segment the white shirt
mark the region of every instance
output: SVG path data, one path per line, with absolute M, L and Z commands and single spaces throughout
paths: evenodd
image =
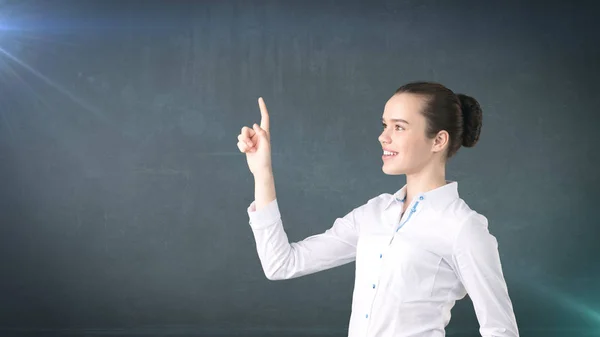
M 259 258 L 265 274 L 269 280 L 291 279 L 355 261 L 356 272 L 348 337 L 390 336 L 399 337 L 442 337 L 449 322 L 453 305 L 468 293 L 473 303 L 482 336 L 491 337 L 519 336 L 517 325 L 501 266 L 496 238 L 489 233 L 487 218 L 473 210 L 458 196 L 457 183 L 449 181 L 446 185 L 416 196 L 402 216 L 402 211 L 405 200 L 406 185 L 393 195 L 387 193 L 379 195 L 341 218 L 336 219 L 332 227 L 324 232 L 290 244 L 284 229 L 276 199 L 256 212 L 254 201 L 247 210 Z

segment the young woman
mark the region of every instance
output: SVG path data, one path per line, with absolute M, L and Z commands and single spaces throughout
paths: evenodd
M 468 294 L 471 299 L 484 337 L 519 336 L 518 328 L 502 270 L 496 238 L 489 233 L 487 218 L 473 210 L 458 195 L 457 182 L 445 180 L 445 163 L 462 147 L 472 147 L 478 142 L 482 123 L 482 111 L 477 101 L 471 97 L 454 93 L 439 83 L 415 82 L 401 86 L 386 103 L 383 114 L 383 129 L 379 139 L 383 152 L 383 172 L 392 175 L 406 175 L 406 185 L 393 194 L 384 193 L 369 200 L 343 217 L 336 219 L 332 226 L 323 233 L 290 244 L 284 230 L 276 198 L 270 153 L 269 117 L 264 101 L 260 97 L 261 125 L 254 124 L 252 128 L 244 127 L 238 137 L 238 147 L 246 156 L 248 165 L 255 179 L 255 199 L 247 210 L 261 263 L 268 280 L 278 280 L 298 277 L 356 261 L 356 269 L 352 308 L 348 333 L 349 337 L 382 336 L 442 337 L 451 317 L 450 312 L 456 301 Z

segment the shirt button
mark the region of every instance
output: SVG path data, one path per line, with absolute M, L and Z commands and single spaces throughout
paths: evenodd
M 424 197 L 422 196 L 421 195 L 419 199 L 421 200 L 424 200 Z
M 370 316 L 367 314 L 364 316 L 367 318 Z
M 376 285 L 374 284 L 373 283 L 372 288 L 375 289 Z
M 380 254 L 380 258 L 382 258 L 382 254 Z

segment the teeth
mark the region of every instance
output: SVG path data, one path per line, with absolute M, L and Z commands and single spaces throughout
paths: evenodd
M 395 155 L 398 153 L 388 151 L 384 151 L 384 155 L 390 156 Z

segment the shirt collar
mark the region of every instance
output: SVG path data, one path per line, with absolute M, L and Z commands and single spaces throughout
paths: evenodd
M 418 195 L 414 197 L 423 197 L 422 201 L 423 200 L 427 200 L 429 204 L 433 206 L 437 209 L 443 209 L 451 202 L 458 198 L 459 198 L 458 189 L 458 183 L 455 181 L 449 181 L 447 180 L 445 185 Z M 401 189 L 394 193 L 393 197 L 389 201 L 385 206 L 385 210 L 394 202 L 406 202 L 406 193 L 407 185 L 405 184 Z

